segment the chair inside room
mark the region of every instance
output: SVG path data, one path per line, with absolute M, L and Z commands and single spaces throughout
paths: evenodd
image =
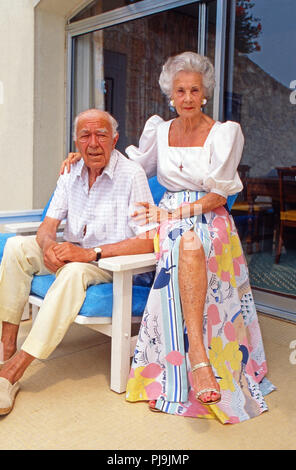
M 273 214 L 273 209 L 271 201 L 261 200 L 257 197 L 255 201 L 251 201 L 248 194 L 248 183 L 250 168 L 252 168 L 248 165 L 241 164 L 238 168 L 238 172 L 243 185 L 243 188 L 232 208 L 232 212 L 239 234 L 242 241 L 247 240 L 247 250 L 248 254 L 253 253 L 253 247 L 255 246 L 256 253 L 260 251 L 260 242 L 266 238 L 265 228 L 266 218 Z
M 292 166 L 290 167 L 278 167 L 277 170 L 279 178 L 280 211 L 280 214 L 276 239 L 276 248 L 275 263 L 279 264 L 282 251 L 284 245 L 285 231 L 286 228 L 296 228 L 296 213 L 295 196 L 292 192 L 294 193 L 295 189 L 292 185 L 289 185 L 290 182 L 296 182 L 296 166 Z

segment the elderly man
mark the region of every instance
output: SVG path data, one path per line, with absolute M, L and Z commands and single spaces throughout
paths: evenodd
M 131 216 L 134 211 L 134 203 L 138 201 L 153 201 L 144 171 L 139 165 L 129 160 L 116 150 L 115 146 L 118 139 L 117 124 L 113 117 L 106 112 L 93 109 L 82 113 L 76 118 L 74 138 L 76 146 L 83 158 L 74 165 L 71 172 L 60 176 L 55 193 L 44 221 L 39 229 L 36 237 L 11 237 L 6 244 L 0 271 L 0 318 L 2 325 L 3 366 L 0 372 L 0 414 L 6 414 L 11 411 L 19 386 L 18 382 L 27 368 L 35 358 L 46 359 L 60 342 L 82 306 L 88 285 L 112 281 L 112 276 L 93 262 L 105 257 L 149 252 L 153 251 L 153 239 L 141 236 L 142 227 L 138 226 Z M 33 274 L 56 273 L 56 278 L 46 296 L 31 330 L 20 351 L 16 352 L 17 335 L 22 312 L 29 295 Z M 65 242 L 60 243 L 56 242 L 56 232 L 61 220 L 66 219 L 64 235 Z

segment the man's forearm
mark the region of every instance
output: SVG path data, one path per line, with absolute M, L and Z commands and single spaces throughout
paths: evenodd
M 103 258 L 117 256 L 131 255 L 138 254 L 149 253 L 154 251 L 153 236 L 153 232 L 146 232 L 146 234 L 142 235 L 115 243 L 111 244 L 101 245 L 102 250 L 101 257 Z
M 59 225 L 60 221 L 47 217 L 46 217 L 44 221 L 42 223 L 39 228 L 36 236 L 36 240 L 38 244 L 43 251 L 52 244 L 57 242 L 56 241 L 56 232 Z
M 36 240 L 38 244 L 43 251 L 51 244 L 56 242 L 56 232 L 49 232 L 46 230 L 42 230 L 42 229 L 38 231 L 36 236 Z

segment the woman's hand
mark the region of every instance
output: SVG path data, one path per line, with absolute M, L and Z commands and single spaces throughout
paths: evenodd
M 64 173 L 65 168 L 67 168 L 68 174 L 70 171 L 71 165 L 75 163 L 81 159 L 82 158 L 80 153 L 70 152 L 68 155 L 68 157 L 62 163 L 60 170 L 60 175 Z
M 172 214 L 166 210 L 158 207 L 158 206 L 151 204 L 147 202 L 139 202 L 134 204 L 137 206 L 142 206 L 142 209 L 137 210 L 131 215 L 140 225 L 144 225 L 152 223 L 161 223 L 172 219 Z

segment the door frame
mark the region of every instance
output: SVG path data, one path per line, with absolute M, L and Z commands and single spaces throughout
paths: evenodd
M 198 39 L 198 53 L 205 54 L 206 34 L 207 6 L 211 0 L 159 0 L 155 6 L 155 0 L 144 0 L 141 2 L 120 8 L 93 16 L 70 24 L 70 17 L 66 26 L 67 65 L 66 90 L 66 155 L 70 151 L 71 145 L 72 114 L 74 69 L 74 40 L 76 36 L 82 35 L 114 25 L 168 10 L 193 3 L 199 4 L 199 21 L 197 29 Z M 213 119 L 218 120 L 222 120 L 223 116 L 224 84 L 225 35 L 226 35 L 226 16 L 227 0 L 217 0 L 216 17 L 215 61 L 216 85 L 213 97 Z

